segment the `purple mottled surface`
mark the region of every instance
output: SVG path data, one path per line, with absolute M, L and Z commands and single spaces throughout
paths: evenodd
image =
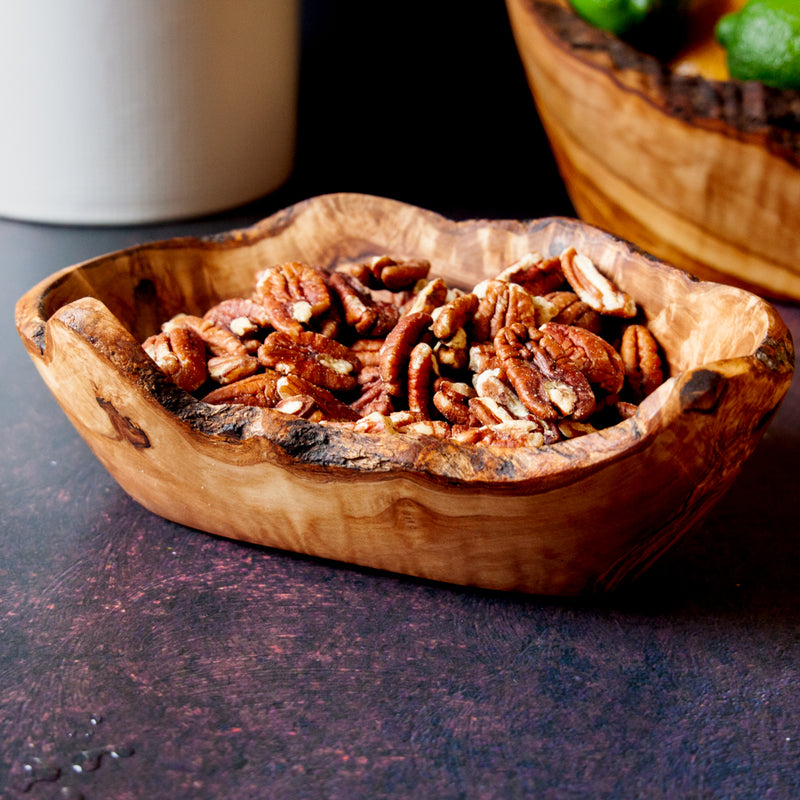
M 560 601 L 440 586 L 235 543 L 174 525 L 145 511 L 122 492 L 84 445 L 38 377 L 13 328 L 13 303 L 32 284 L 63 266 L 121 247 L 177 234 L 215 233 L 244 225 L 304 197 L 338 189 L 383 194 L 457 216 L 529 217 L 572 213 L 536 119 L 500 3 L 477 10 L 444 2 L 440 18 L 417 1 L 378 13 L 376 3 L 308 4 L 297 172 L 285 189 L 251 207 L 209 219 L 144 228 L 60 228 L 0 220 L 0 375 L 0 797 L 12 800 L 138 800 L 283 798 L 795 798 L 800 796 L 800 553 L 797 490 L 800 435 L 800 388 L 796 382 L 753 458 L 707 522 L 626 592 L 600 601 Z M 355 120 L 395 115 L 406 122 L 368 141 Z M 364 42 L 381 32 L 383 55 L 364 74 Z M 780 305 L 797 341 L 800 336 L 800 308 Z

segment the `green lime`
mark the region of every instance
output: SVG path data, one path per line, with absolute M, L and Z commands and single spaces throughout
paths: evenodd
M 648 16 L 662 6 L 662 0 L 570 0 L 571 4 L 578 15 L 594 26 L 610 32 L 618 36 L 622 35 L 631 29 L 640 25 L 646 20 Z
M 743 8 L 736 12 L 723 16 L 716 25 L 715 32 L 717 39 L 727 52 L 728 68 L 732 78 L 742 80 L 756 80 L 775 88 L 800 89 L 800 2 L 796 0 L 750 0 Z

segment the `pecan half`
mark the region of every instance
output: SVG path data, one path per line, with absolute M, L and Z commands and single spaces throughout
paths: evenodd
M 357 399 L 350 403 L 351 408 L 363 416 L 376 412 L 386 416 L 394 410 L 391 397 L 381 376 L 379 367 L 377 365 L 363 367 L 358 376 L 358 382 L 362 392 Z
M 424 419 L 432 419 L 432 407 L 433 385 L 435 378 L 438 374 L 438 367 L 432 348 L 425 342 L 419 342 L 412 350 L 409 357 L 407 384 L 408 406 L 410 411 L 419 415 Z
M 207 367 L 209 377 L 222 386 L 254 374 L 258 370 L 259 362 L 255 356 L 247 355 L 223 355 L 213 357 L 208 360 Z
M 625 374 L 635 402 L 639 402 L 653 392 L 664 380 L 663 368 L 658 346 L 656 341 L 649 329 L 642 325 L 630 325 L 624 330 L 620 347 L 621 358 L 624 363 Z
M 306 419 L 313 422 L 320 422 L 326 419 L 323 413 L 318 407 L 316 400 L 309 395 L 303 395 L 299 394 L 294 396 L 279 400 L 274 407 L 275 410 L 284 413 Z
M 500 329 L 515 323 L 521 323 L 526 326 L 535 327 L 540 323 L 540 301 L 522 287 L 517 284 L 496 280 L 489 280 L 481 283 L 474 289 L 479 298 L 479 304 L 474 314 L 471 327 L 472 342 L 493 341 Z
M 469 408 L 470 399 L 476 396 L 475 389 L 467 384 L 446 379 L 441 379 L 435 383 L 435 390 L 432 400 L 434 406 L 437 410 L 449 423 L 466 426 L 475 424 Z
M 383 414 L 377 411 L 374 411 L 367 414 L 356 421 L 352 429 L 355 433 L 366 433 L 370 434 L 381 433 L 387 433 L 394 434 L 398 432 L 391 421 L 389 414 Z
M 258 352 L 258 359 L 261 364 L 284 374 L 295 374 L 318 386 L 335 391 L 349 391 L 357 386 L 357 374 L 361 364 L 358 358 L 347 346 L 313 331 L 302 331 L 294 337 L 280 331 L 276 331 L 268 335 Z
M 277 383 L 280 375 L 271 369 L 215 389 L 203 397 L 204 402 L 215 405 L 226 404 L 236 404 L 272 408 L 279 400 L 277 393 Z
M 569 291 L 560 291 L 547 294 L 542 298 L 551 304 L 551 312 L 546 320 L 567 325 L 573 325 L 587 329 L 599 335 L 601 331 L 601 317 L 600 313 L 581 300 L 575 292 Z
M 473 385 L 479 398 L 490 401 L 503 409 L 508 415 L 505 419 L 519 418 L 524 419 L 530 417 L 530 412 L 511 387 L 502 379 L 504 374 L 501 369 L 490 369 L 477 374 L 473 378 Z M 476 414 L 479 418 L 483 420 L 481 416 Z
M 385 337 L 400 317 L 400 311 L 395 305 L 374 299 L 368 289 L 356 278 L 343 272 L 335 272 L 330 277 L 330 285 L 340 299 L 346 324 L 351 327 L 361 336 Z
M 446 421 L 438 419 L 424 419 L 411 421 L 398 427 L 401 432 L 421 435 L 432 436 L 439 439 L 446 439 L 450 437 L 451 431 L 451 427 Z
M 495 339 L 495 346 L 503 361 L 503 368 L 511 385 L 522 402 L 534 416 L 550 420 L 569 416 L 581 421 L 587 419 L 595 409 L 595 398 L 587 379 L 579 370 L 568 364 L 557 364 L 537 342 L 529 338 L 529 332 L 521 325 L 514 325 L 501 330 Z
M 386 338 L 380 352 L 380 373 L 389 393 L 395 396 L 403 395 L 407 379 L 408 365 L 411 353 L 414 348 L 424 337 L 432 321 L 431 315 L 423 312 L 417 312 L 402 316 L 395 327 Z
M 502 361 L 497 355 L 493 342 L 482 342 L 472 345 L 469 349 L 468 367 L 471 372 L 480 373 L 487 370 L 501 368 L 502 366 Z
M 570 439 L 596 432 L 598 431 L 590 422 L 580 422 L 568 419 L 558 421 L 557 425 L 559 430 L 564 439 Z
M 214 356 L 239 356 L 244 357 L 248 356 L 247 350 L 241 339 L 230 331 L 216 325 L 210 321 L 197 316 L 185 314 L 178 314 L 164 324 L 161 329 L 168 334 L 179 328 L 190 328 L 204 343 Z
M 211 308 L 202 317 L 216 326 L 230 331 L 240 338 L 254 333 L 261 328 L 270 327 L 271 323 L 265 309 L 261 304 L 250 298 L 231 298 L 220 302 Z
M 276 393 L 279 401 L 286 401 L 298 397 L 303 398 L 303 409 L 307 404 L 306 398 L 312 398 L 316 408 L 305 412 L 319 411 L 319 415 L 326 420 L 357 420 L 360 415 L 349 406 L 341 401 L 330 391 L 296 374 L 289 374 L 279 376 L 276 386 Z
M 207 364 L 207 374 L 219 383 L 227 383 L 254 373 L 258 366 L 257 362 L 248 352 L 247 348 L 240 338 L 230 331 L 214 324 L 208 319 L 186 314 L 178 314 L 161 326 L 164 332 L 173 337 L 180 329 L 189 329 L 202 341 L 204 345 L 214 356 Z
M 148 338 L 143 342 L 142 347 L 164 373 L 180 388 L 188 392 L 196 391 L 205 381 L 207 376 L 205 344 L 194 331 L 186 327 L 179 327 L 169 332 L 161 332 Z
M 544 258 L 541 254 L 533 252 L 527 254 L 509 266 L 496 276 L 496 280 L 519 284 L 530 293 L 534 295 L 543 295 L 555 290 L 563 284 L 564 276 L 560 258 L 556 257 Z
M 443 279 L 437 278 L 424 284 L 414 294 L 403 309 L 403 314 L 408 315 L 419 313 L 424 313 L 431 314 L 437 308 L 444 305 L 447 301 L 451 292 Z
M 456 297 L 434 310 L 431 314 L 433 320 L 432 331 L 436 338 L 442 341 L 452 339 L 459 331 L 464 329 L 472 319 L 480 303 L 479 298 L 473 293 L 466 293 Z
M 392 292 L 396 292 L 412 288 L 421 280 L 425 279 L 430 272 L 431 264 L 427 259 L 396 259 L 386 255 L 380 255 L 359 264 L 342 266 L 336 270 L 352 275 L 367 286 L 377 289 L 386 289 Z
M 631 418 L 636 414 L 638 407 L 636 404 L 625 401 L 620 401 L 615 404 L 615 410 L 620 420 L 626 420 Z
M 623 292 L 598 270 L 594 263 L 585 255 L 577 253 L 574 247 L 569 247 L 560 256 L 562 268 L 567 281 L 578 296 L 591 307 L 602 314 L 626 318 L 634 318 L 637 312 L 636 304 L 632 297 Z
M 256 277 L 256 296 L 263 306 L 273 327 L 287 333 L 296 334 L 303 330 L 312 318 L 319 316 L 330 308 L 331 298 L 327 283 L 327 272 L 299 262 L 288 262 L 282 264 L 270 266 L 258 273 Z
M 559 365 L 567 362 L 581 371 L 592 385 L 597 387 L 608 395 L 617 395 L 622 389 L 625 378 L 625 366 L 619 353 L 606 340 L 584 328 L 551 322 L 542 325 L 539 330 L 544 334 L 538 342 Z
M 350 349 L 358 358 L 363 367 L 378 366 L 380 361 L 380 350 L 383 344 L 384 339 L 360 339 L 350 344 Z
M 517 419 L 505 407 L 493 399 L 488 397 L 482 397 L 478 396 L 469 400 L 468 406 L 471 413 L 480 424 L 484 426 L 489 426 L 511 421 Z M 526 419 L 528 415 L 526 410 Z

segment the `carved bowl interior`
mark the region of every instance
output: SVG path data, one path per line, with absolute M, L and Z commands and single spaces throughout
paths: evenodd
M 711 79 L 687 74 L 586 23 L 573 12 L 567 0 L 505 0 L 514 35 L 538 111 L 572 202 L 582 219 L 629 240 L 665 260 L 700 277 L 741 286 L 771 298 L 800 300 L 800 91 L 770 89 L 759 83 Z
M 134 247 L 64 269 L 30 290 L 16 305 L 17 329 L 38 371 L 82 437 L 126 492 L 154 513 L 190 527 L 236 539 L 438 581 L 504 590 L 567 595 L 608 590 L 639 574 L 708 512 L 734 479 L 788 389 L 794 367 L 791 334 L 769 303 L 742 289 L 698 280 L 585 223 L 560 217 L 533 221 L 451 221 L 431 212 L 388 199 L 338 193 L 303 201 L 249 228 L 210 238 L 184 238 Z M 250 292 L 256 269 L 292 259 L 326 267 L 381 253 L 430 258 L 434 274 L 467 288 L 532 250 L 554 256 L 572 244 L 639 302 L 667 357 L 670 377 L 625 421 L 605 430 L 539 449 L 468 445 L 421 435 L 355 434 L 261 408 L 207 405 L 172 385 L 138 344 L 178 311 L 200 314 L 220 299 Z

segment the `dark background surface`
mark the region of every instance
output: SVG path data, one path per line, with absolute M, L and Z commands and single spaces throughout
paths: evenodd
M 0 460 L 0 796 L 18 800 L 142 798 L 800 798 L 800 550 L 796 483 L 800 440 L 800 394 L 796 382 L 758 449 L 733 487 L 705 524 L 625 592 L 600 600 L 553 600 L 438 585 L 235 543 L 184 528 L 151 515 L 122 492 L 81 441 L 37 375 L 13 328 L 13 303 L 27 288 L 61 267 L 122 247 L 175 235 L 215 233 L 246 225 L 304 197 L 332 191 L 357 191 L 394 197 L 456 217 L 536 217 L 572 213 L 529 95 L 501 3 L 412 2 L 387 4 L 348 1 L 306 3 L 297 167 L 287 186 L 256 204 L 204 219 L 128 228 L 73 228 L 0 220 L 1 313 Z M 798 338 L 799 309 L 781 304 L 778 308 Z

